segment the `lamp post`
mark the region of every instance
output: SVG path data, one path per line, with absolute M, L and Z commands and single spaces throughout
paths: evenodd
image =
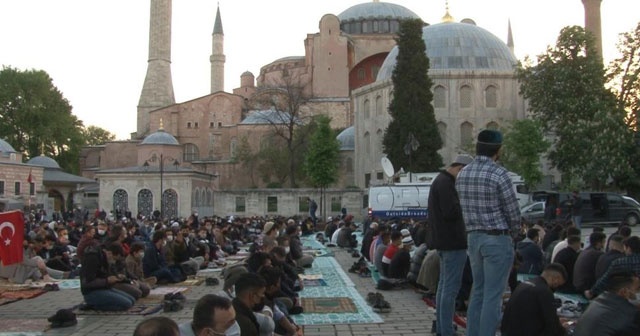
M 162 154 L 159 155 L 159 157 L 154 153 L 143 165 L 146 169 L 150 166 L 149 162 L 154 162 L 159 161 L 160 187 L 160 219 L 163 220 L 164 218 L 164 189 L 163 182 L 164 176 L 163 178 L 164 172 L 164 160 L 174 161 L 172 162 L 177 172 L 177 169 L 180 164 L 178 160 L 174 158 L 170 157 L 166 157 Z

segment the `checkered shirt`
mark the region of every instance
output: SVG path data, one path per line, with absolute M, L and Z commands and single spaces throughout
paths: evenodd
M 459 196 L 467 231 L 482 230 L 508 230 L 515 231 L 519 230 L 521 217 L 518 202 L 511 179 L 506 169 L 496 164 L 490 157 L 482 156 L 477 156 L 474 161 L 462 169 L 456 178 L 456 186 Z

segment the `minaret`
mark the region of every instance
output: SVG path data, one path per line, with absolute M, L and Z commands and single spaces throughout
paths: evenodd
M 224 65 L 226 58 L 224 54 L 224 35 L 219 6 L 218 5 L 212 37 L 212 53 L 210 57 L 211 69 L 211 93 L 220 91 L 224 91 Z
M 171 62 L 171 36 L 172 0 L 150 0 L 150 14 L 149 47 L 148 67 L 137 109 L 137 138 L 143 138 L 149 131 L 149 112 L 156 109 L 175 104 L 175 100 L 172 82 L 171 70 L 170 66 Z
M 600 8 L 602 0 L 582 0 L 584 6 L 585 12 L 585 29 L 593 34 L 595 39 L 595 43 L 596 51 L 602 59 L 602 43 L 601 20 L 601 13 Z
M 512 53 L 513 55 L 514 53 L 514 44 L 512 31 L 510 19 L 508 21 L 508 28 L 507 45 L 508 47 Z

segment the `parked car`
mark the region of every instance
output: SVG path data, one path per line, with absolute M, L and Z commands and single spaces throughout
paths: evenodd
M 537 202 L 529 203 L 521 208 L 521 215 L 524 220 L 530 223 L 536 223 L 539 219 L 544 219 L 545 203 L 546 202 L 541 201 Z

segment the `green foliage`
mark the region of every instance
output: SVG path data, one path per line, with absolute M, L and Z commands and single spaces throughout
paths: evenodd
M 255 176 L 254 172 L 259 160 L 257 154 L 253 152 L 249 142 L 247 136 L 243 136 L 240 140 L 235 156 L 232 160 L 236 163 L 240 163 L 241 166 L 250 177 L 252 187 L 256 187 L 257 185 L 255 182 Z
M 545 139 L 540 122 L 532 119 L 524 119 L 512 122 L 511 126 L 504 134 L 504 138 L 502 155 L 500 160 L 507 169 L 520 175 L 524 178 L 526 185 L 530 188 L 534 187 L 540 183 L 543 176 L 540 165 L 540 157 L 550 148 L 550 143 Z
M 83 129 L 83 135 L 85 139 L 85 145 L 94 146 L 98 145 L 102 145 L 110 141 L 115 140 L 115 135 L 110 132 L 109 131 L 99 127 L 91 125 Z
M 27 159 L 43 154 L 51 157 L 57 161 L 64 170 L 74 173 L 78 172 L 79 152 L 85 141 L 82 122 L 72 112 L 72 107 L 62 94 L 53 84 L 52 80 L 46 72 L 41 70 L 28 70 L 22 71 L 9 67 L 3 67 L 0 71 L 0 138 L 4 138 L 18 151 L 22 152 Z
M 437 151 L 443 146 L 437 128 L 434 111 L 432 104 L 433 96 L 431 89 L 433 84 L 427 73 L 429 69 L 429 60 L 425 53 L 425 44 L 422 38 L 422 28 L 424 24 L 420 19 L 402 21 L 397 39 L 398 53 L 396 65 L 392 75 L 392 79 L 394 87 L 392 100 L 389 107 L 392 120 L 385 131 L 383 142 L 383 149 L 387 156 L 397 168 L 403 167 L 405 171 L 417 172 L 422 171 L 436 171 L 443 166 L 442 158 Z
M 617 105 L 615 97 L 605 86 L 604 68 L 598 55 L 585 52 L 593 49 L 593 37 L 580 26 L 562 28 L 555 47 L 547 49 L 546 53 L 538 56 L 537 64 L 518 68 L 518 76 L 521 82 L 521 92 L 528 101 L 534 119 L 539 120 L 544 130 L 552 135 L 553 145 L 548 156 L 554 166 L 560 170 L 563 176 L 563 183 L 575 184 L 579 180 L 596 189 L 602 188 L 609 179 L 627 175 L 629 171 L 627 152 L 631 139 L 631 134 L 624 122 L 624 113 Z
M 322 114 L 313 119 L 317 124 L 315 131 L 311 134 L 310 141 L 304 163 L 305 170 L 308 175 L 311 182 L 314 187 L 325 188 L 336 182 L 338 178 L 339 156 L 340 144 L 330 126 L 330 119 Z

